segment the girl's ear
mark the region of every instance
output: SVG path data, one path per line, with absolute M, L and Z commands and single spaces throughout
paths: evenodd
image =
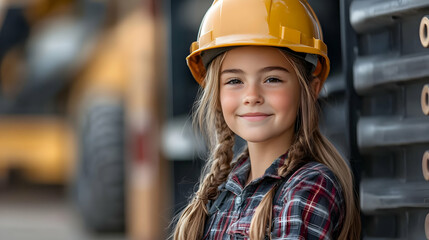
M 318 78 L 320 77 L 314 77 L 311 83 L 311 88 L 313 92 L 313 93 L 316 98 L 316 100 L 318 96 L 322 87 L 322 83 L 320 79 Z

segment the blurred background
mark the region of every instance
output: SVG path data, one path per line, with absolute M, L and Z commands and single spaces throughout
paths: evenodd
M 193 131 L 189 118 L 198 88 L 185 63 L 191 43 L 196 39 L 200 23 L 212 0 L 0 0 L 0 239 L 11 240 L 33 239 L 56 240 L 147 240 L 168 239 L 172 219 L 185 205 L 197 182 L 203 162 L 205 149 L 202 139 Z M 308 0 L 319 17 L 329 51 L 332 67 L 330 75 L 319 98 L 322 130 L 348 160 L 356 178 L 355 187 L 360 199 L 364 239 L 429 239 L 429 83 L 429 2 L 425 0 Z

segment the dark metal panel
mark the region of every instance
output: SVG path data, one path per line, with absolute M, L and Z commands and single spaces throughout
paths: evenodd
M 429 180 L 429 160 L 425 160 L 424 155 L 429 149 L 429 119 L 423 112 L 425 103 L 424 86 L 429 83 L 429 48 L 424 48 L 423 43 L 429 32 L 421 23 L 429 12 L 429 0 L 353 0 L 349 9 L 350 23 L 358 40 L 350 53 L 354 59 L 352 80 L 354 89 L 359 95 L 361 103 L 356 110 L 357 132 L 356 138 L 362 165 L 360 192 L 361 207 L 363 214 L 363 239 L 428 239 L 429 233 L 429 183 L 425 181 L 425 171 Z
M 396 146 L 405 145 L 425 143 L 429 143 L 429 121 L 424 118 L 407 119 L 400 117 L 365 117 L 358 120 L 358 145 L 362 151 L 373 148 Z
M 380 238 L 374 237 L 370 237 L 368 238 L 362 238 L 365 240 L 407 240 L 404 238 Z
M 354 65 L 354 87 L 359 94 L 363 95 L 375 90 L 381 85 L 386 84 L 391 84 L 405 82 L 425 77 L 429 77 L 429 55 L 416 54 L 407 56 L 399 56 L 399 54 L 390 54 L 386 55 L 365 57 L 357 58 Z
M 373 213 L 382 210 L 392 210 L 404 208 L 429 208 L 429 190 L 427 182 L 403 182 L 398 180 L 386 179 L 374 179 L 372 180 L 363 180 L 361 183 L 361 210 L 365 213 Z
M 405 211 L 394 212 L 396 213 L 391 212 L 375 215 L 370 219 L 365 219 L 364 226 L 365 224 L 365 233 L 372 237 L 365 237 L 362 239 L 367 240 L 369 239 L 374 240 L 404 240 L 417 239 L 419 240 L 426 239 L 424 229 L 423 227 L 425 223 L 426 214 L 422 213 L 421 209 L 409 209 Z
M 350 21 L 355 31 L 359 33 L 366 32 L 379 28 L 387 26 L 395 23 L 397 18 L 404 15 L 415 14 L 416 11 L 424 11 L 425 9 L 429 9 L 429 1 L 425 0 L 381 0 L 376 1 L 370 0 L 365 0 L 361 1 L 353 1 L 350 8 Z

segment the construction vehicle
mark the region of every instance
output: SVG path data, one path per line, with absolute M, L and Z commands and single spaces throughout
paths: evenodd
M 165 25 L 158 1 L 37 0 L 33 1 L 9 1 L 2 6 L 0 41 L 1 76 L 0 81 L 0 175 L 6 184 L 11 170 L 27 181 L 40 184 L 70 185 L 72 193 L 82 213 L 87 226 L 95 231 L 127 231 L 131 239 L 163 239 L 165 225 L 161 218 L 153 219 L 153 215 L 165 208 L 168 191 L 166 174 L 168 168 L 160 154 L 160 130 L 162 126 L 165 84 L 164 63 L 165 53 L 163 49 Z

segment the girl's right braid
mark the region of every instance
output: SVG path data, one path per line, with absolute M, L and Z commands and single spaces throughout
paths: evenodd
M 275 194 L 278 189 L 279 185 L 276 185 L 264 196 L 259 205 L 255 210 L 255 213 L 252 219 L 250 227 L 250 239 L 263 239 L 267 233 L 271 232 L 272 214 L 272 209 L 273 199 Z M 278 175 L 284 177 L 292 171 L 302 162 L 306 155 L 305 148 L 303 147 L 305 142 L 303 137 L 299 137 L 291 146 L 288 152 L 288 158 L 284 164 L 278 168 Z
M 206 176 L 199 191 L 197 196 L 202 199 L 207 200 L 215 199 L 218 194 L 218 189 L 219 185 L 225 182 L 232 168 L 231 161 L 233 157 L 234 135 L 232 131 L 228 127 L 225 122 L 223 117 L 222 112 L 218 111 L 216 113 L 215 125 L 216 131 L 216 140 L 214 148 L 212 157 L 213 161 L 211 166 L 210 171 Z
M 218 188 L 220 184 L 226 181 L 227 177 L 231 170 L 231 161 L 233 156 L 234 134 L 227 126 L 220 111 L 216 113 L 215 126 L 216 137 L 215 146 L 213 150 L 210 172 L 208 173 L 201 183 L 199 189 L 194 196 L 191 202 L 184 210 L 178 221 L 176 229 L 174 233 L 174 239 L 179 240 L 195 240 L 203 238 L 204 225 L 208 212 L 206 206 L 209 200 L 212 200 L 216 198 L 218 194 Z
M 298 137 L 299 136 L 296 140 L 291 146 L 288 152 L 288 158 L 283 166 L 281 166 L 278 170 L 278 174 L 283 177 L 287 175 L 297 167 L 300 163 L 304 161 L 308 158 L 308 154 L 305 149 L 305 140 L 302 134 L 297 133 Z

